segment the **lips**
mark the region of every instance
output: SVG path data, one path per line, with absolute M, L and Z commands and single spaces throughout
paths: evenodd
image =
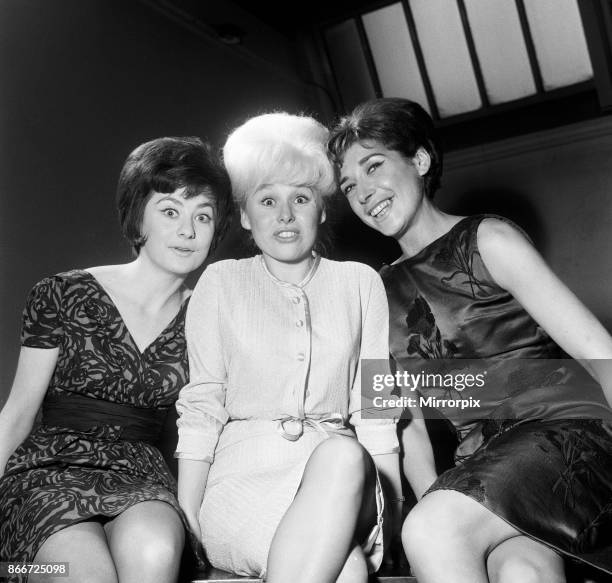
M 180 255 L 187 256 L 193 253 L 195 253 L 195 249 L 193 249 L 186 247 L 171 247 L 172 250 L 176 253 Z
M 378 203 L 374 206 L 369 210 L 365 213 L 375 219 L 380 219 L 384 217 L 387 213 L 392 203 L 392 199 L 388 198 Z
M 299 232 L 295 230 L 285 229 L 274 232 L 274 237 L 282 241 L 286 241 L 288 242 L 294 240 L 299 236 Z

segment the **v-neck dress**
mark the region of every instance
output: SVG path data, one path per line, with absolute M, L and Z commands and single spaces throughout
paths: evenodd
M 156 500 L 168 503 L 180 513 L 174 479 L 155 444 L 155 430 L 148 441 L 131 438 L 120 424 L 108 423 L 102 412 L 105 407 L 142 416 L 146 423 L 149 415 L 155 416 L 160 426 L 167 411 L 174 403 L 188 376 L 184 322 L 186 303 L 159 336 L 141 353 L 130 334 L 116 306 L 97 280 L 87 271 L 75 270 L 47 278 L 35 285 L 28 298 L 23 317 L 22 346 L 46 349 L 59 348 L 58 361 L 44 399 L 42 422 L 16 450 L 9 459 L 0 482 L 0 561 L 32 561 L 46 538 L 64 528 L 89 519 L 111 519 L 141 501 Z M 52 404 L 61 407 L 80 422 L 87 415 L 91 422 L 87 428 L 75 429 L 72 422 L 63 425 L 46 423 L 44 410 Z M 100 407 L 100 422 L 96 421 L 96 407 Z
M 484 384 L 471 382 L 462 388 L 422 388 L 423 398 L 445 416 L 455 428 L 459 443 L 455 467 L 443 473 L 429 490 L 454 490 L 471 497 L 526 535 L 545 544 L 564 555 L 612 573 L 612 414 L 599 385 L 574 361 L 566 357 L 561 350 L 513 296 L 494 281 L 480 255 L 477 236 L 479 224 L 491 215 L 477 215 L 464 218 L 449 231 L 411 258 L 382 269 L 381 273 L 390 303 L 390 351 L 400 369 L 417 371 L 433 366 L 433 372 L 486 373 Z M 462 409 L 456 406 L 460 402 L 473 405 Z M 466 363 L 479 366 L 468 370 Z

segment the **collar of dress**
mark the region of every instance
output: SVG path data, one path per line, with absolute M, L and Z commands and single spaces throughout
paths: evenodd
M 312 253 L 313 261 L 309 270 L 302 281 L 297 284 L 290 283 L 279 279 L 271 273 L 266 264 L 263 255 L 259 255 L 259 260 L 265 273 L 277 284 L 284 287 L 295 288 L 302 288 L 308 284 L 308 283 L 313 277 L 317 270 L 320 263 L 321 257 L 319 254 L 313 251 Z

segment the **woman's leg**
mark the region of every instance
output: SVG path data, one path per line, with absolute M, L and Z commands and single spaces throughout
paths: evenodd
M 167 503 L 160 501 L 146 501 L 134 505 L 105 525 L 109 546 L 115 565 L 120 583 L 140 583 L 159 582 L 170 583 L 177 579 L 184 541 L 184 528 L 177 512 Z
M 336 583 L 349 583 L 364 582 L 368 580 L 368 572 L 367 563 L 361 546 L 355 545 L 346 560 L 341 572 L 336 581 Z
M 69 575 L 56 578 L 45 575 L 41 577 L 33 574 L 28 577 L 29 583 L 117 583 L 118 579 L 112 557 L 109 550 L 106 536 L 102 525 L 93 521 L 86 521 L 65 528 L 52 535 L 43 543 L 34 560 L 37 563 L 64 562 L 68 563 Z
M 438 583 L 451 580 L 455 583 L 489 583 L 485 558 L 492 550 L 521 533 L 480 504 L 469 497 L 458 492 L 449 490 L 438 490 L 429 494 L 420 501 L 409 514 L 404 524 L 402 538 L 407 557 L 413 571 L 420 583 Z M 494 557 L 495 565 L 489 564 L 494 569 L 501 568 L 502 558 L 507 554 L 503 548 L 498 552 L 499 562 Z M 513 546 L 509 544 L 506 548 L 510 555 Z M 537 555 L 537 549 L 532 548 L 532 557 Z M 539 565 L 545 565 L 546 561 L 543 557 Z M 560 581 L 551 577 L 550 581 Z
M 363 554 L 357 551 L 351 552 L 355 545 L 354 540 L 363 541 L 377 520 L 375 493 L 375 467 L 369 455 L 355 439 L 334 436 L 319 444 L 311 455 L 306 466 L 300 487 L 293 502 L 280 522 L 272 542 L 268 560 L 267 579 L 269 583 L 303 582 L 334 583 L 341 573 L 350 554 L 350 561 L 346 568 L 353 574 L 352 583 L 364 582 L 368 579 Z
M 491 583 L 514 583 L 518 581 L 522 583 L 563 583 L 565 580 L 564 565 L 562 557 L 552 549 L 526 536 L 517 536 L 505 541 L 493 549 L 487 558 L 487 571 Z

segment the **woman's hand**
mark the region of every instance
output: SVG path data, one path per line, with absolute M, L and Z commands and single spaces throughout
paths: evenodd
M 179 458 L 178 469 L 178 501 L 184 513 L 191 532 L 196 536 L 198 541 L 201 541 L 202 534 L 199 522 L 199 513 L 206 485 L 210 464 L 208 461 Z
M 202 535 L 197 512 L 191 512 L 193 511 L 188 512 L 184 511 L 185 516 L 188 526 L 190 530 L 200 543 L 202 539 Z

